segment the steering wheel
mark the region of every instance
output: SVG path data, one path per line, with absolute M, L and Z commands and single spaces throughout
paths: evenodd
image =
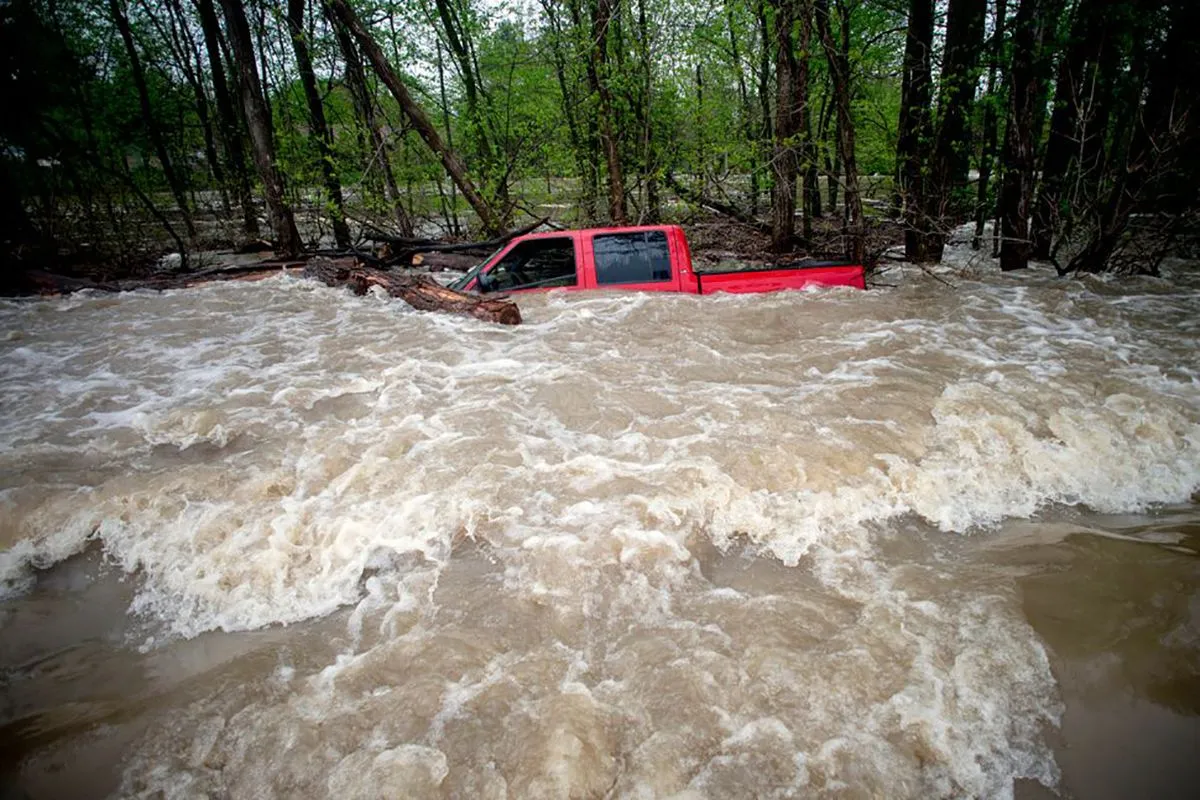
M 511 269 L 506 272 L 512 279 L 512 284 L 507 288 L 511 290 L 522 288 L 526 286 L 532 282 L 528 275 L 520 269 Z

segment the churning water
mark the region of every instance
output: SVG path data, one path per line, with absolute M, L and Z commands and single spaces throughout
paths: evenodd
M 1200 483 L 1200 291 L 1183 281 L 1063 281 L 1033 274 L 946 286 L 913 273 L 898 288 L 711 297 L 552 293 L 520 300 L 527 324 L 508 329 L 286 278 L 168 291 L 0 304 L 0 553 L 4 776 L 30 796 L 630 798 L 1037 796 L 1048 787 L 1085 797 L 1187 791 L 1200 753 L 1200 515 L 1191 500 Z

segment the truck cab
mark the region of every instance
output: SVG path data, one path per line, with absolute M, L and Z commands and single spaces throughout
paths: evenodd
M 511 241 L 452 285 L 456 290 L 480 293 L 509 293 L 563 289 L 607 289 L 680 292 L 706 294 L 717 292 L 764 292 L 801 288 L 812 284 L 864 287 L 862 267 L 838 262 L 811 262 L 795 267 L 696 273 L 693 269 L 688 244 L 682 227 L 673 225 L 603 228 L 529 234 Z
M 690 270 L 690 254 L 683 231 L 677 226 L 644 226 L 635 228 L 604 228 L 532 234 L 514 239 L 453 285 L 458 290 L 485 293 L 506 293 L 555 288 L 580 289 L 614 288 L 659 291 L 681 291 L 680 280 Z

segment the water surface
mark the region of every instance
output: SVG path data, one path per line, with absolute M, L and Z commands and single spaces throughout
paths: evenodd
M 185 290 L 0 303 L 0 553 L 4 776 L 31 797 L 847 797 L 1184 795 L 1200 775 L 1200 513 L 1191 500 L 1200 483 L 1200 292 L 1186 281 L 1068 282 L 1032 274 L 947 286 L 910 274 L 895 289 L 717 297 L 554 293 L 520 300 L 526 324 L 506 329 L 285 278 Z

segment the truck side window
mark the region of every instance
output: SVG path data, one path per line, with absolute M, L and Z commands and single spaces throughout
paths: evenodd
M 518 244 L 487 272 L 488 291 L 509 291 L 521 289 L 575 286 L 577 282 L 574 243 L 569 236 L 528 240 Z
M 597 282 L 601 285 L 662 282 L 671 280 L 670 254 L 666 234 L 661 231 L 644 231 L 633 233 L 596 235 L 593 241 Z

